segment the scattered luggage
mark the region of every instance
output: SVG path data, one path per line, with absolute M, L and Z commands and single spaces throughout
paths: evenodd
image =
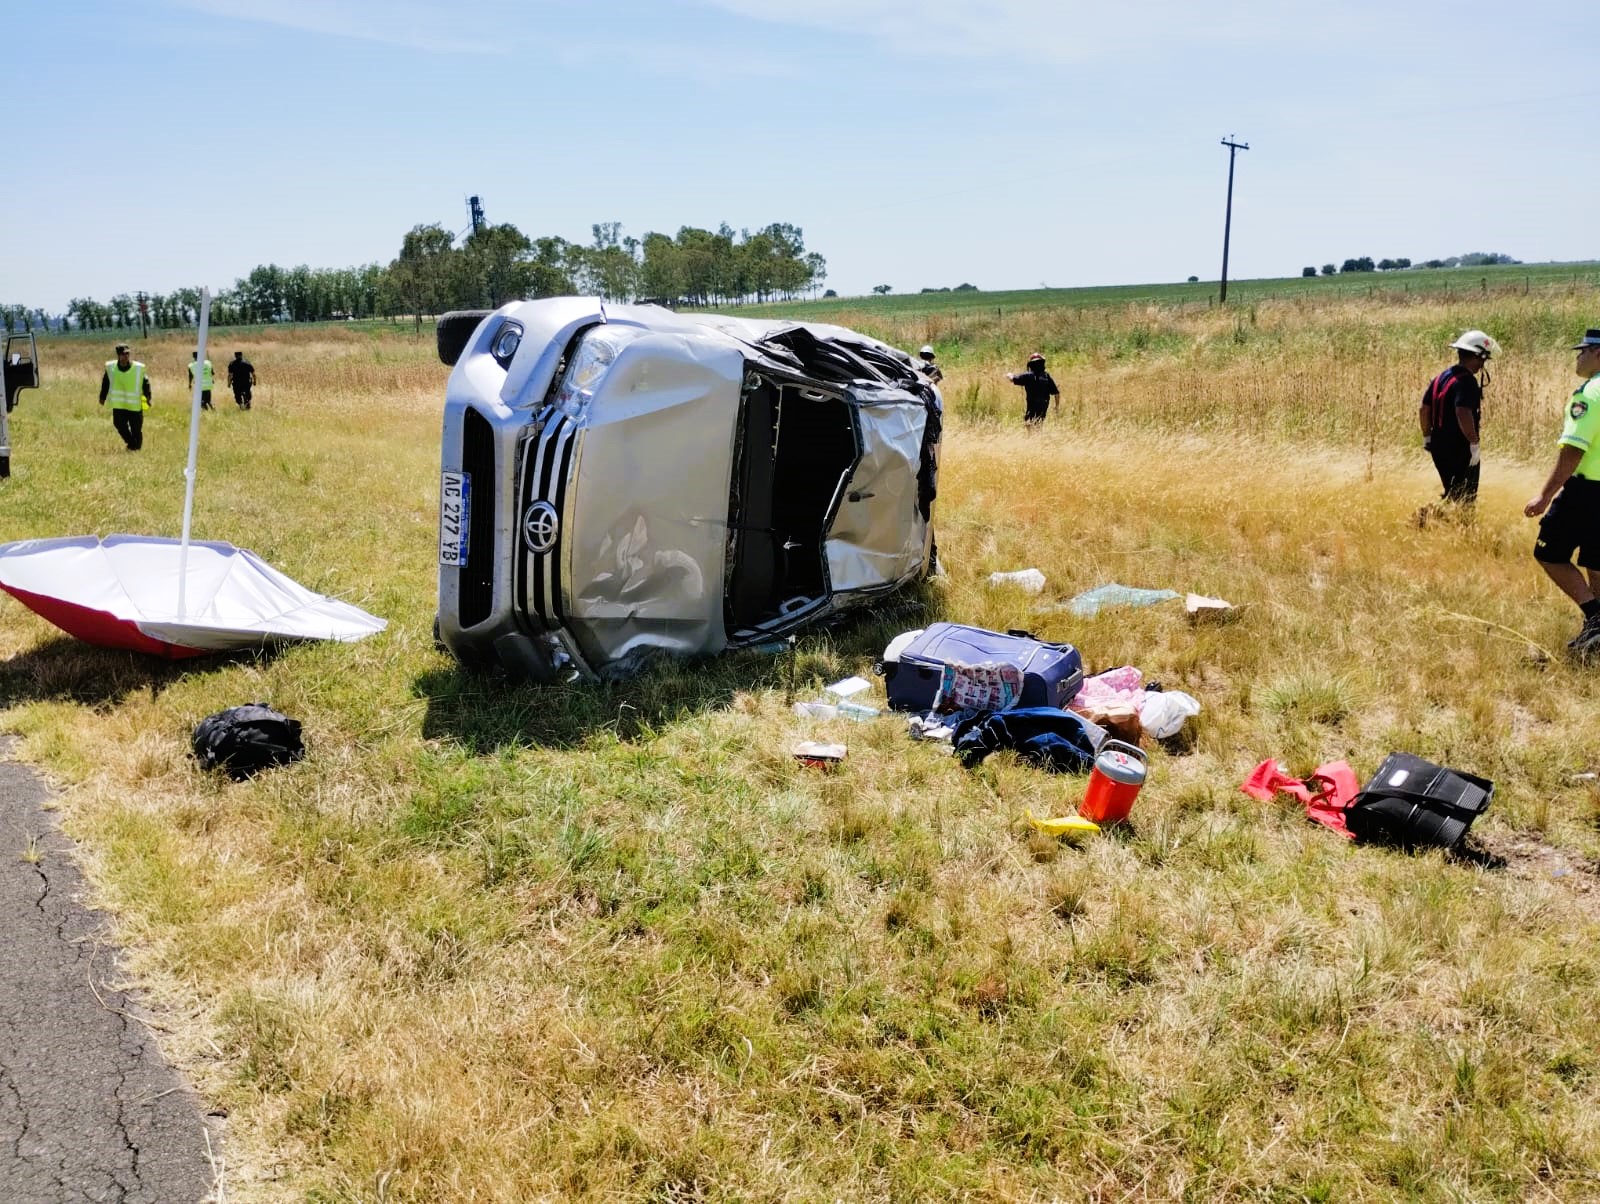
M 1407 753 L 1391 753 L 1344 814 L 1346 825 L 1357 839 L 1412 848 L 1420 845 L 1453 848 L 1459 846 L 1474 821 L 1487 810 L 1495 792 L 1492 781 L 1461 771 L 1443 767 Z
M 193 731 L 192 750 L 203 770 L 221 768 L 235 780 L 242 780 L 263 769 L 302 759 L 305 751 L 299 722 L 262 703 L 249 703 L 204 718 Z
M 1048 770 L 1055 772 L 1080 773 L 1091 769 L 1098 748 L 1105 738 L 1104 731 L 1075 713 L 1052 707 L 1025 707 L 1005 711 L 983 712 L 962 720 L 956 727 L 953 740 L 953 751 L 967 769 L 977 765 L 994 752 L 1008 748 Z
M 897 710 L 925 712 L 933 708 L 949 681 L 945 669 L 1012 668 L 1021 672 L 1021 690 L 1014 703 L 1023 707 L 1066 707 L 1076 695 L 1083 681 L 1082 657 L 1073 645 L 1046 643 L 1025 632 L 1002 633 L 940 621 L 919 632 L 898 637 L 885 652 L 883 668 L 890 707 Z M 997 684 L 1014 678 L 1007 673 L 992 674 Z
M 1070 704 L 1071 709 L 1108 729 L 1117 738 L 1136 744 L 1146 735 L 1161 741 L 1179 734 L 1189 718 L 1199 715 L 1201 708 L 1199 701 L 1185 692 L 1163 689 L 1159 683 L 1144 685 L 1142 671 L 1132 666 L 1123 666 L 1102 672 L 1085 680 L 1079 692 Z
M 1345 760 L 1323 763 L 1305 780 L 1294 777 L 1275 758 L 1259 762 L 1240 786 L 1242 792 L 1263 802 L 1272 801 L 1277 792 L 1289 793 L 1304 805 L 1308 819 L 1324 826 L 1349 840 L 1355 836 L 1346 825 L 1345 817 L 1360 789 L 1354 770 Z

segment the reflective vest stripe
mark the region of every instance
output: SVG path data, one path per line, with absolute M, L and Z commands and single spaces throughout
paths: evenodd
M 1434 380 L 1429 390 L 1430 418 L 1431 430 L 1436 432 L 1445 428 L 1447 418 L 1453 417 L 1453 407 L 1446 404 L 1450 395 L 1457 387 L 1457 378 L 1451 370 L 1447 369 Z
M 120 370 L 116 361 L 112 360 L 106 363 L 106 372 L 110 385 L 107 402 L 111 409 L 142 410 L 143 397 L 144 364 L 134 361 L 127 370 Z
M 212 390 L 214 386 L 214 372 L 212 362 L 208 359 L 201 363 L 200 377 L 203 390 Z M 194 366 L 191 362 L 190 369 L 193 375 Z

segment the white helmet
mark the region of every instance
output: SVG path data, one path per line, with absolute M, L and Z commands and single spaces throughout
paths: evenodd
M 935 353 L 934 348 L 930 345 L 924 345 L 920 350 L 919 355 L 924 356 L 933 356 Z
M 1449 346 L 1453 348 L 1478 354 L 1486 360 L 1501 351 L 1499 345 L 1491 336 L 1480 330 L 1473 329 L 1465 332 Z

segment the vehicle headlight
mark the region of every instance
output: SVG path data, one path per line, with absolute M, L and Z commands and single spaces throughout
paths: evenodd
M 554 404 L 571 418 L 580 421 L 584 418 L 590 402 L 623 349 L 645 332 L 635 327 L 605 325 L 593 329 L 585 335 L 570 361 L 563 379 L 555 392 Z
M 523 333 L 521 326 L 515 323 L 507 322 L 495 337 L 490 349 L 492 355 L 502 368 L 508 368 L 519 346 Z

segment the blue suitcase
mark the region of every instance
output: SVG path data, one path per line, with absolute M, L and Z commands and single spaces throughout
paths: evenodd
M 1071 645 L 1046 643 L 1020 633 L 1007 634 L 951 623 L 933 623 L 901 651 L 897 661 L 884 661 L 885 684 L 891 709 L 924 712 L 933 707 L 948 665 L 1010 664 L 1023 671 L 1023 690 L 1017 705 L 1028 707 L 1055 707 L 1065 709 L 1080 689 L 1084 674 L 1080 653 Z

